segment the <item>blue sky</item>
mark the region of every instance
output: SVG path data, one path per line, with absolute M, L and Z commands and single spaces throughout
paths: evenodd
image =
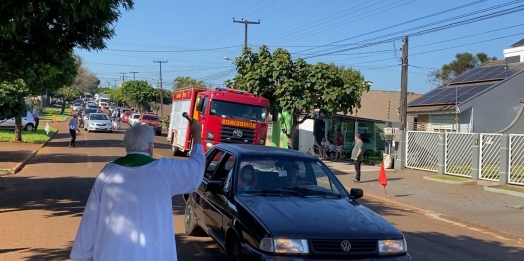
M 84 65 L 94 72 L 103 84 L 122 83 L 122 72 L 126 73 L 126 80 L 134 79 L 130 71 L 137 71 L 136 79 L 148 80 L 156 85 L 159 79 L 159 65 L 152 60 L 168 60 L 163 66 L 163 88 L 171 88 L 174 78 L 181 76 L 190 76 L 218 86 L 225 80 L 234 77 L 234 66 L 225 57 L 233 58 L 240 54 L 244 40 L 244 24 L 233 23 L 233 18 L 254 21 L 260 20 L 261 25 L 249 25 L 248 42 L 255 47 L 264 44 L 272 48 L 283 47 L 292 53 L 294 58 L 316 56 L 307 59 L 309 63 L 330 62 L 360 70 L 368 81 L 373 81 L 372 90 L 400 90 L 400 51 L 394 52 L 402 46 L 402 41 L 392 38 L 501 10 L 507 7 L 415 30 L 413 28 L 508 2 L 508 0 L 487 0 L 474 5 L 443 14 L 383 30 L 388 27 L 476 1 L 472 0 L 324 0 L 203 0 L 181 1 L 157 0 L 153 1 L 135 0 L 135 9 L 124 13 L 116 25 L 116 36 L 108 42 L 108 49 L 98 52 L 76 51 L 84 60 Z M 412 92 L 424 93 L 435 87 L 427 82 L 427 73 L 451 61 L 458 52 L 485 52 L 489 55 L 503 58 L 503 50 L 524 37 L 522 17 L 522 11 L 511 14 L 418 36 L 410 36 L 408 90 Z M 378 43 L 366 47 L 363 43 Z M 398 33 L 403 30 L 411 30 L 406 33 Z M 328 54 L 337 50 L 337 54 Z

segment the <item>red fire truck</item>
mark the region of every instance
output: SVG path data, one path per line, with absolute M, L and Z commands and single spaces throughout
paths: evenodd
M 181 116 L 183 112 L 188 112 L 191 118 L 199 121 L 202 125 L 202 138 L 205 152 L 218 143 L 254 144 L 265 145 L 269 121 L 276 121 L 278 116 L 278 112 L 275 107 L 270 113 L 269 108 L 269 101 L 264 98 L 256 96 L 248 92 L 227 88 L 217 88 L 213 90 L 208 89 L 188 88 L 189 89 L 178 90 L 174 92 L 173 97 L 172 110 L 170 116 L 170 124 L 167 139 L 172 146 L 173 154 L 175 156 L 187 155 L 191 148 L 188 121 Z M 271 120 L 269 116 L 271 113 Z

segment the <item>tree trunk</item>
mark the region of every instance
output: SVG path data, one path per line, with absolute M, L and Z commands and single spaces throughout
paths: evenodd
M 293 137 L 295 133 L 296 128 L 306 120 L 309 119 L 309 116 L 305 117 L 301 120 L 298 120 L 298 115 L 292 115 L 292 120 L 291 125 L 289 130 L 285 129 L 285 127 L 282 128 L 284 133 L 288 139 L 288 149 L 292 149 L 293 147 Z
M 17 142 L 22 142 L 22 121 L 21 116 L 16 116 L 15 119 L 15 132 L 14 141 Z
M 61 115 L 64 115 L 66 103 L 64 99 L 62 102 L 61 111 Z

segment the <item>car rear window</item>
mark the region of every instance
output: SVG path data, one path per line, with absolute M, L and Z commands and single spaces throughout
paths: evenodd
M 154 121 L 158 121 L 158 117 L 157 116 L 149 115 L 143 115 L 142 119 L 145 120 Z

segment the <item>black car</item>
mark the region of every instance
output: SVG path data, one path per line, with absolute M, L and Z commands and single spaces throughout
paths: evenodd
M 186 203 L 185 218 L 185 230 L 188 235 L 196 235 L 203 232 L 212 237 L 225 251 L 230 260 L 367 260 L 398 261 L 411 260 L 403 234 L 391 224 L 379 215 L 355 201 L 364 195 L 361 189 L 353 188 L 348 192 L 325 164 L 313 156 L 296 151 L 266 146 L 231 144 L 218 144 L 206 153 L 206 170 L 203 182 L 196 192 L 184 195 Z

